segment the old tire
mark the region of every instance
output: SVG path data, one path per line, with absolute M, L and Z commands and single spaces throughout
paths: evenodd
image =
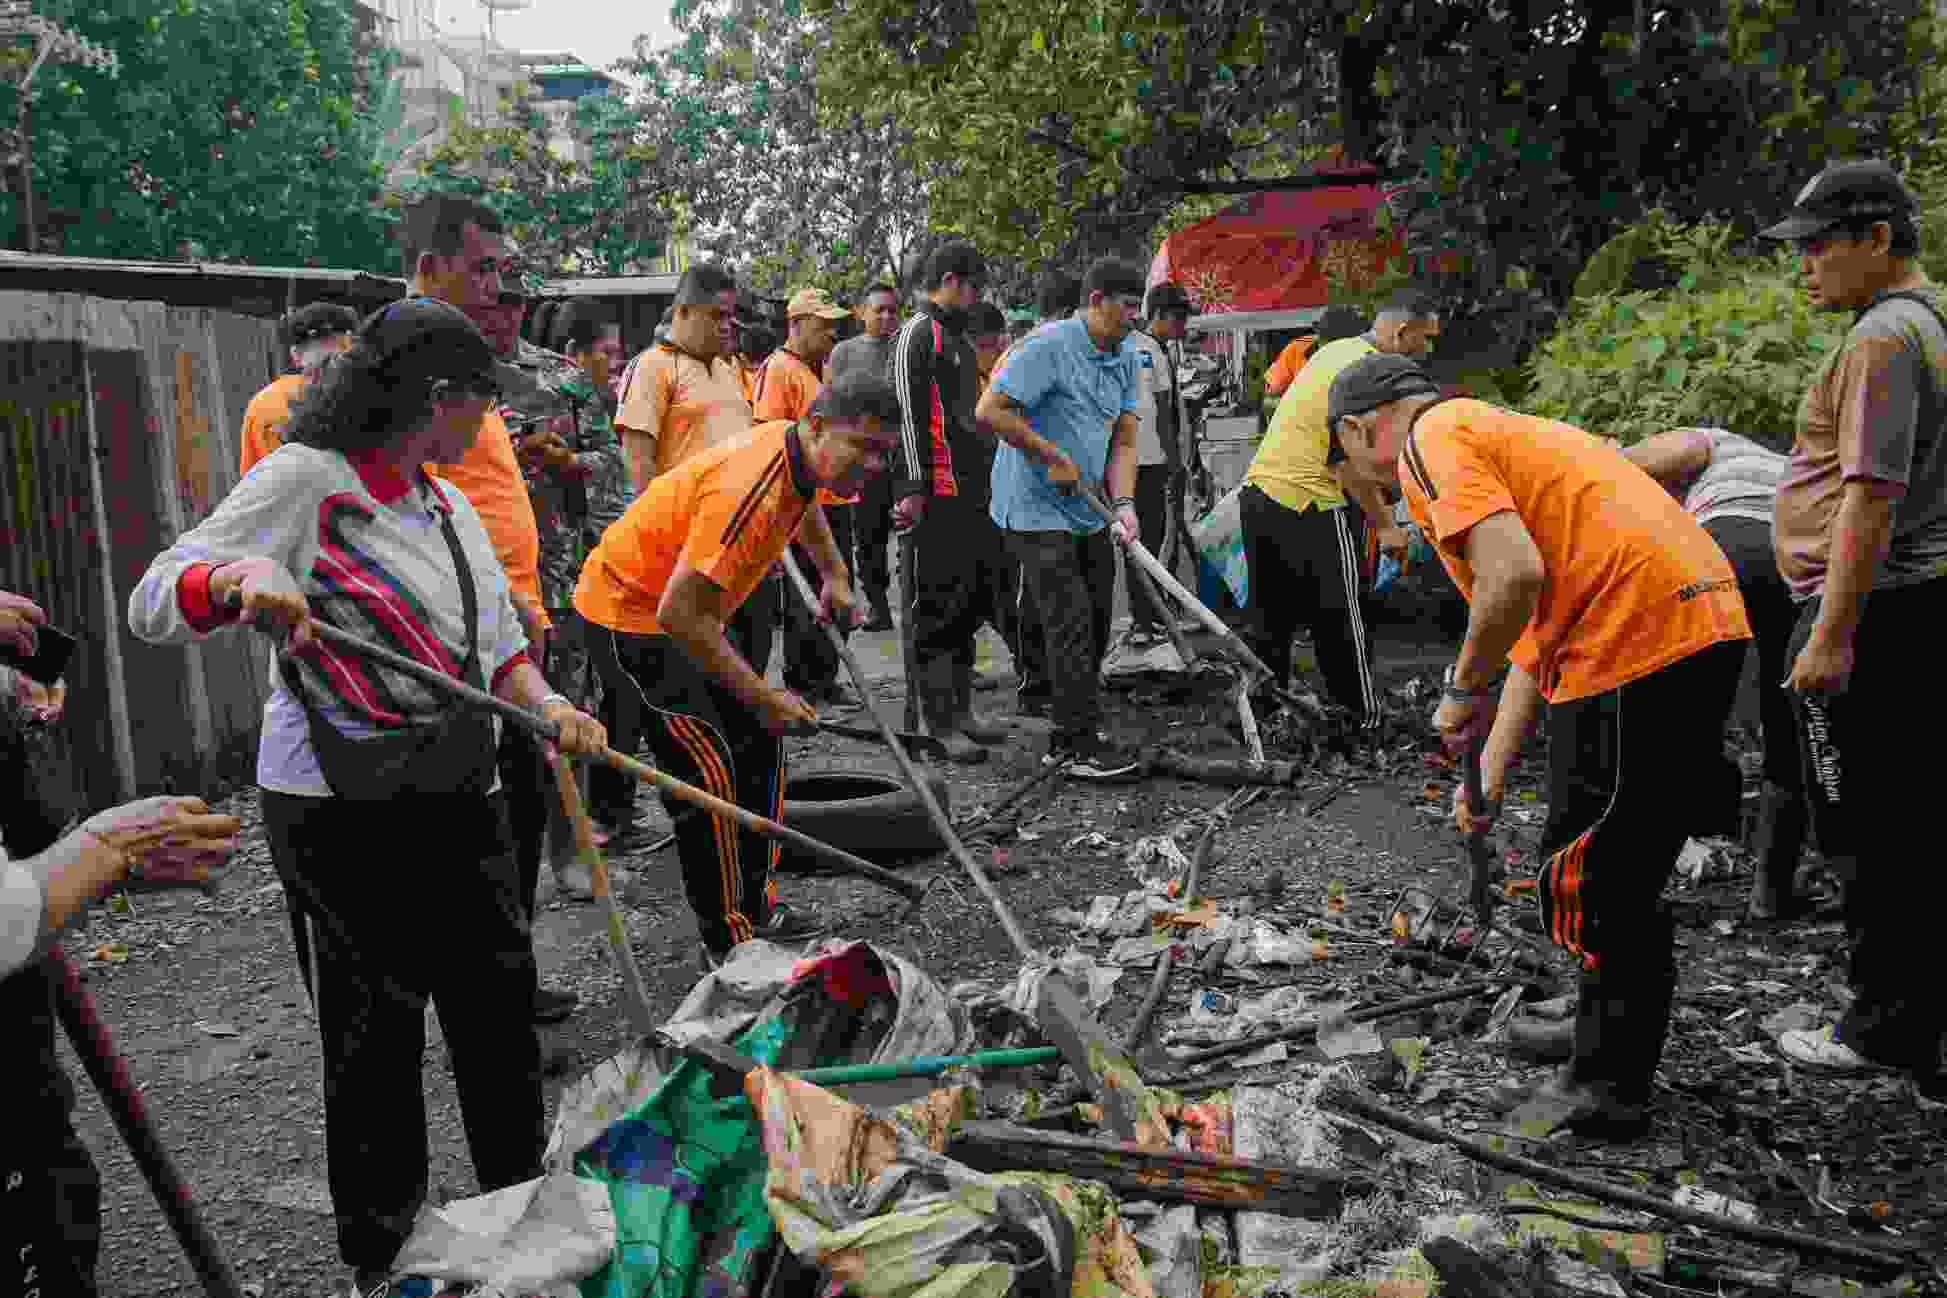
M 880 865 L 896 865 L 936 853 L 945 849 L 945 842 L 932 823 L 920 798 L 896 776 L 865 770 L 829 769 L 790 774 L 785 782 L 783 821 L 787 826 Z M 790 873 L 827 873 L 832 867 L 821 858 L 786 841 L 782 846 L 778 869 Z M 941 808 L 950 812 L 948 787 L 939 776 L 923 772 Z

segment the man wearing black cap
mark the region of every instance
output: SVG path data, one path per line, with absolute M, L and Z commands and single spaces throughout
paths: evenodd
M 1929 765 L 1883 735 L 1891 717 L 1906 735 L 1931 735 L 1947 720 L 1941 692 L 1926 685 L 1937 673 L 1937 631 L 1947 616 L 1947 365 L 1947 328 L 1938 291 L 1919 269 L 1916 199 L 1887 164 L 1864 160 L 1830 166 L 1803 188 L 1788 218 L 1762 233 L 1794 244 L 1813 305 L 1854 314 L 1845 342 L 1825 361 L 1801 404 L 1794 448 L 1774 505 L 1774 542 L 1779 568 L 1801 606 L 1788 685 L 1797 697 L 1813 822 L 1821 851 L 1846 877 L 1846 919 L 1852 942 L 1853 1003 L 1838 1024 L 1783 1033 L 1779 1048 L 1794 1061 L 1835 1072 L 1894 1066 L 1932 1077 L 1947 1033 L 1947 1008 L 1926 965 L 1932 938 L 1929 907 L 1916 906 L 1904 878 L 1919 829 L 1914 813 L 1938 796 Z
M 1184 337 L 1192 307 L 1188 295 L 1179 285 L 1166 282 L 1152 287 L 1147 294 L 1145 327 L 1132 331 L 1122 344 L 1135 361 L 1138 396 L 1137 467 L 1135 497 L 1141 543 L 1153 553 L 1160 553 L 1166 536 L 1172 490 L 1182 474 L 1185 463 L 1174 344 Z M 1132 622 L 1131 643 L 1154 643 L 1164 632 L 1163 620 L 1171 615 L 1168 609 L 1155 607 L 1147 583 L 1132 579 L 1127 582 Z
M 1550 747 L 1549 819 L 1543 831 L 1542 910 L 1552 938 L 1582 964 L 1573 1060 L 1563 1076 L 1544 1086 L 1523 1118 L 1600 1137 L 1633 1138 L 1646 1132 L 1651 1083 L 1667 1032 L 1675 980 L 1673 925 L 1660 895 L 1694 819 L 1690 811 L 1718 755 L 1750 632 L 1733 570 L 1718 546 L 1678 501 L 1608 443 L 1577 428 L 1464 398 L 1441 399 L 1436 383 L 1405 356 L 1375 353 L 1340 371 L 1329 389 L 1327 424 L 1349 479 L 1383 491 L 1400 490 L 1471 609 L 1467 636 L 1447 677 L 1434 723 L 1451 749 L 1478 752 L 1488 808 L 1473 808 L 1457 789 L 1454 816 L 1463 831 L 1492 816 L 1519 745 L 1546 702 Z M 1494 685 L 1511 658 L 1505 685 Z

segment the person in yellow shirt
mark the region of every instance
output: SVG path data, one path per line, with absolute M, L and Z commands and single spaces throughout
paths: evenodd
M 1439 332 L 1439 316 L 1429 296 L 1408 290 L 1389 301 L 1366 334 L 1321 344 L 1286 390 L 1247 474 L 1239 503 L 1247 566 L 1248 642 L 1261 659 L 1283 678 L 1289 675 L 1292 636 L 1302 620 L 1309 626 L 1319 669 L 1331 697 L 1358 717 L 1363 728 L 1377 726 L 1380 710 L 1360 604 L 1363 587 L 1364 519 L 1371 516 L 1384 549 L 1397 554 L 1405 550 L 1405 535 L 1391 524 L 1391 511 L 1375 487 L 1357 487 L 1350 498 L 1335 469 L 1325 420 L 1331 381 L 1352 363 L 1375 352 L 1419 354 L 1430 350 Z
M 292 369 L 256 393 L 247 406 L 241 429 L 239 475 L 247 474 L 258 461 L 282 444 L 282 432 L 292 404 L 306 382 L 331 356 L 343 353 L 350 345 L 360 320 L 352 308 L 337 303 L 317 302 L 298 309 L 286 317 L 281 325 Z

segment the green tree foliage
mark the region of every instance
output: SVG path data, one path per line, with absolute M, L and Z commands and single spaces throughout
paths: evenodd
M 483 127 L 455 121 L 445 141 L 397 189 L 400 202 L 432 189 L 476 195 L 501 215 L 530 265 L 542 275 L 626 273 L 632 262 L 661 255 L 667 235 L 669 187 L 655 144 L 645 138 L 636 115 L 615 95 L 588 95 L 575 103 L 573 129 L 591 144 L 586 164 L 560 156 L 549 146 L 554 130 L 528 82 L 519 82 L 503 103 L 497 123 Z
M 361 29 L 352 0 L 37 0 L 36 10 L 117 53 L 119 77 L 68 64 L 45 66 L 33 85 L 31 136 L 36 189 L 62 229 L 59 247 L 72 255 L 172 258 L 183 244 L 209 259 L 372 268 L 391 265 L 368 95 L 383 78 L 386 59 Z M 0 120 L 13 119 L 9 92 Z
M 1550 296 L 1564 300 L 1583 261 L 1614 229 L 1659 202 L 1688 218 L 1712 211 L 1740 216 L 1776 207 L 1818 163 L 1840 153 L 1901 151 L 1930 116 L 1917 74 L 1936 54 L 1930 3 L 1880 0 L 1844 8 L 1785 0 L 1704 0 L 1679 8 L 1654 0 L 1330 0 L 1271 6 L 1252 0 L 1088 0 L 1056 6 L 1013 0 L 808 0 L 831 31 L 818 76 L 828 106 L 896 117 L 944 172 L 934 194 L 936 209 L 984 240 L 1038 258 L 1089 248 L 1128 248 L 1182 195 L 1262 177 L 1267 156 L 1307 156 L 1338 142 L 1348 159 L 1423 179 L 1406 226 L 1415 244 L 1457 246 L 1479 261 L 1478 282 L 1498 286 L 1507 267 L 1533 266 Z
M 1819 363 L 1843 337 L 1850 316 L 1811 309 L 1791 254 L 1777 249 L 1734 255 L 1734 230 L 1722 221 L 1680 224 L 1658 209 L 1617 238 L 1615 247 L 1629 249 L 1633 262 L 1619 256 L 1606 267 L 1607 281 L 1588 280 L 1559 329 L 1534 355 L 1524 408 L 1629 442 L 1677 426 L 1724 426 L 1781 450 L 1791 443 L 1797 406 Z M 1666 285 L 1655 289 L 1632 288 L 1639 275 Z
M 929 244 L 929 201 L 939 170 L 924 160 L 904 122 L 871 109 L 869 87 L 857 87 L 859 103 L 840 106 L 823 90 L 827 28 L 804 13 L 798 0 L 677 0 L 671 17 L 683 39 L 661 53 L 642 49 L 626 67 L 643 86 L 632 108 L 659 145 L 697 251 L 739 264 L 757 288 L 780 294 L 810 282 L 844 295 L 882 278 L 907 289 Z

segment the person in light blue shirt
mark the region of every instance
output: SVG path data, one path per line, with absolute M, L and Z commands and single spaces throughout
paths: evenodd
M 1010 350 L 977 408 L 977 419 L 1000 439 L 991 476 L 991 515 L 1020 561 L 1033 603 L 1043 615 L 1056 730 L 1046 760 L 1084 778 L 1113 779 L 1132 775 L 1139 763 L 1100 734 L 1099 669 L 1108 645 L 1115 584 L 1114 544 L 1103 520 L 1077 490 L 1083 481 L 1105 490 L 1118 514 L 1114 528 L 1127 541 L 1139 535 L 1134 498 L 1137 463 L 1138 395 L 1133 359 L 1121 344 L 1142 316 L 1144 281 L 1139 268 L 1107 258 L 1091 267 L 1084 280 L 1081 314 L 1034 330 Z

